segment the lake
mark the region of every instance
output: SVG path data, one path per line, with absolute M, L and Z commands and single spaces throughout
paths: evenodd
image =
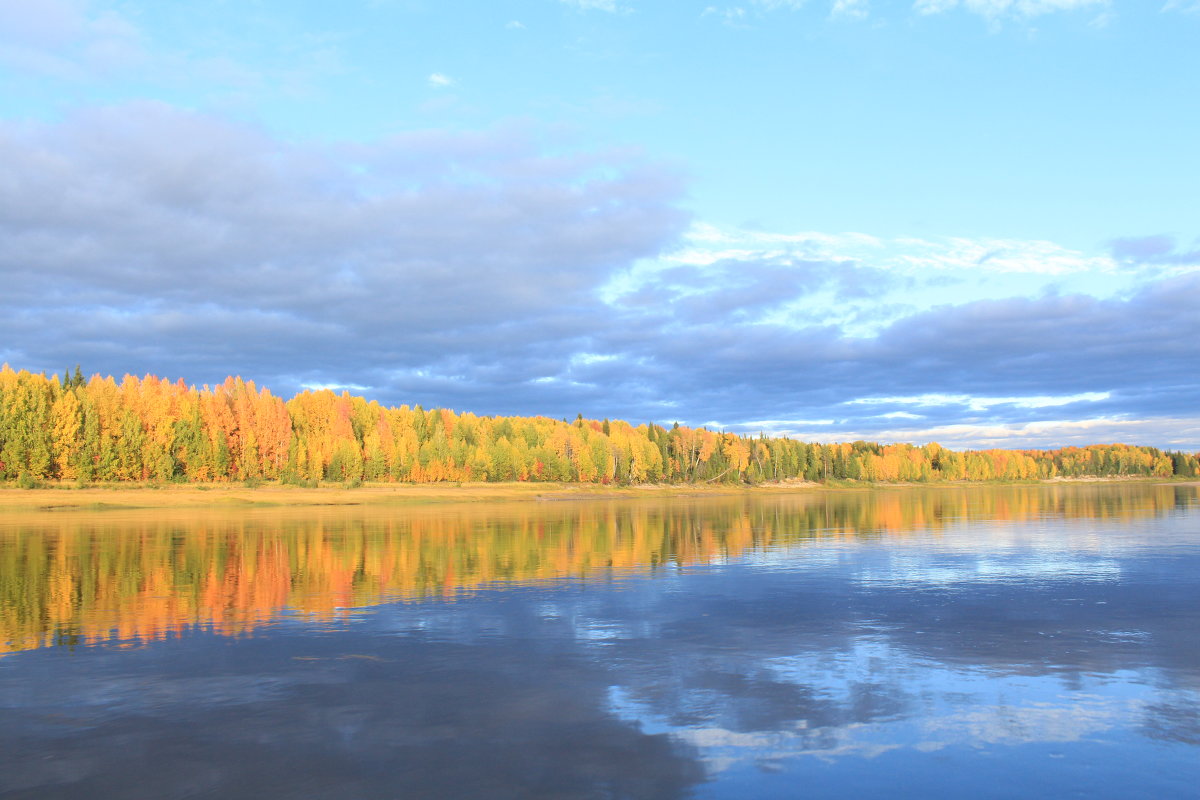
M 1200 488 L 1130 483 L 812 492 L 721 497 L 378 508 L 70 512 L 0 515 L 0 798 L 754 798 L 911 796 L 1193 798 L 1200 783 Z

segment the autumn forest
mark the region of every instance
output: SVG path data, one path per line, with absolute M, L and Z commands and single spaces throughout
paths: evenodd
M 609 484 L 721 482 L 751 484 L 778 480 L 916 482 L 1018 480 L 1094 476 L 1196 477 L 1200 472 L 1197 455 L 1121 444 L 1041 450 L 952 451 L 933 443 L 922 446 L 871 443 L 811 444 L 787 438 L 741 435 L 698 428 L 604 420 L 487 416 L 414 406 L 385 407 L 376 402 L 329 390 L 305 391 L 286 401 L 249 381 L 231 377 L 218 386 L 198 388 L 154 377 L 84 377 L 78 369 L 62 376 L 16 371 L 5 364 L 0 370 L 0 479 L 30 488 L 44 481 L 107 482 L 278 482 L 311 486 L 321 482 L 553 481 Z

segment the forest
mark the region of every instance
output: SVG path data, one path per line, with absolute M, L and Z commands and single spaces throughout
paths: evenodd
M 274 481 L 311 487 L 327 481 L 349 486 L 369 482 L 551 481 L 608 484 L 669 483 L 754 484 L 781 480 L 903 482 L 998 481 L 1095 476 L 1196 477 L 1200 472 L 1197 454 L 1124 444 L 1102 444 L 1046 450 L 1004 450 L 952 451 L 937 444 L 807 443 L 788 438 L 744 435 L 674 425 L 576 418 L 486 416 L 413 406 L 387 407 L 346 392 L 304 391 L 286 401 L 249 381 L 230 376 L 222 385 L 197 387 L 154 377 L 84 377 L 79 369 L 59 376 L 18 371 L 0 366 L 0 480 L 31 488 L 44 482 L 246 482 Z

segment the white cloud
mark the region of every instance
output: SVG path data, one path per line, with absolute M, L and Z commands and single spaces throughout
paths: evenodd
M 453 85 L 457 82 L 453 78 L 441 73 L 432 73 L 427 79 L 430 86 L 436 88 L 445 88 Z
M 62 90 L 56 83 L 70 83 L 69 92 L 98 86 L 103 96 L 120 96 L 132 90 L 141 98 L 164 90 L 172 96 L 186 89 L 206 99 L 200 105 L 244 106 L 254 97 L 269 93 L 271 98 L 308 96 L 320 81 L 345 72 L 336 34 L 298 35 L 290 38 L 277 59 L 241 59 L 250 51 L 264 52 L 264 40 L 242 26 L 229 26 L 218 36 L 195 36 L 185 48 L 172 47 L 167 40 L 157 37 L 128 3 L 106 3 L 77 0 L 0 0 L 0 68 L 11 68 L 22 82 L 43 82 L 42 90 L 51 95 Z
M 831 16 L 852 19 L 866 19 L 869 15 L 869 4 L 868 0 L 835 0 L 831 10 Z
M 952 237 L 922 238 L 912 237 L 882 238 L 858 232 L 832 233 L 805 231 L 790 233 L 767 232 L 697 223 L 690 230 L 681 249 L 671 255 L 671 260 L 679 263 L 706 264 L 730 258 L 767 258 L 798 257 L 814 259 L 869 260 L 876 265 L 901 270 L 961 270 L 1014 273 L 1034 273 L 1059 276 L 1082 272 L 1105 272 L 1117 270 L 1118 266 L 1110 256 L 1088 254 L 1047 241 Z
M 1183 418 L 1194 406 L 1190 379 L 1178 385 L 1170 375 L 1189 374 L 1196 355 L 1186 332 L 1197 328 L 1193 307 L 1200 294 L 1200 268 L 1175 252 L 1174 238 L 1148 237 L 1124 242 L 1122 252 L 1158 257 L 1119 260 L 1042 241 L 877 237 L 859 233 L 775 233 L 695 224 L 674 249 L 615 274 L 600 293 L 615 312 L 641 315 L 648 321 L 630 329 L 631 351 L 648 360 L 632 381 L 682 380 L 689 408 L 715 385 L 729 386 L 730 397 L 767 396 L 777 387 L 777 401 L 716 410 L 698 418 L 721 420 L 724 427 L 840 442 L 857 438 L 904 441 L 954 438 L 955 446 L 985 446 L 998 440 L 1052 447 L 1054 435 L 1074 436 L 1063 443 L 1111 440 L 1189 447 L 1200 432 L 1196 426 L 1128 428 L 1127 420 L 1152 416 Z M 1083 414 L 1101 421 L 1087 428 L 1065 429 L 1054 420 Z M 593 378 L 597 385 L 616 380 L 623 361 Z M 699 353 L 704 367 L 692 376 Z
M 700 17 L 706 17 L 710 16 L 718 18 L 726 26 L 735 28 L 744 27 L 744 21 L 746 16 L 746 12 L 744 8 L 739 6 L 722 8 L 714 6 L 707 6 L 702 13 Z
M 521 30 L 527 27 L 521 22 L 517 20 L 512 20 L 506 23 L 504 27 L 511 30 Z
M 313 391 L 329 390 L 338 392 L 347 391 L 363 392 L 370 389 L 369 387 L 351 383 L 324 383 L 316 382 L 314 383 L 306 383 L 300 384 L 306 389 Z
M 624 9 L 613 0 L 559 0 L 563 3 L 577 8 L 582 11 L 589 11 L 594 10 L 615 13 Z
M 864 398 L 847 401 L 847 405 L 880 405 L 889 404 L 924 406 L 941 406 L 960 405 L 975 411 L 985 411 L 994 406 L 1007 405 L 1019 408 L 1041 408 L 1061 406 L 1081 402 L 1097 402 L 1111 398 L 1111 392 L 1086 392 L 1071 395 L 1055 396 L 1045 396 L 978 397 L 967 395 L 926 394 L 915 396 L 883 397 Z M 882 416 L 900 416 L 900 411 L 895 414 Z
M 126 18 L 112 10 L 89 14 L 83 4 L 64 0 L 0 0 L 0 62 L 30 73 L 71 80 L 83 80 L 115 69 L 140 66 L 147 58 L 141 31 Z
M 613 361 L 617 360 L 617 356 L 610 354 L 603 354 L 583 352 L 574 354 L 571 358 L 571 364 L 590 364 Z
M 729 27 L 746 27 L 746 23 L 750 17 L 761 18 L 778 11 L 797 11 L 810 5 L 808 0 L 748 0 L 744 5 L 720 6 L 712 5 L 705 7 L 701 15 L 716 17 Z M 830 9 L 829 16 L 836 19 L 866 19 L 870 13 L 870 0 L 826 0 Z
M 303 385 L 369 386 L 379 401 L 442 405 L 479 412 L 723 422 L 725 426 L 829 440 L 941 441 L 961 446 L 1125 440 L 1162 446 L 1200 442 L 1195 410 L 1200 265 L 1165 235 L 1120 239 L 1116 259 L 1038 241 L 876 237 L 860 233 L 766 232 L 686 224 L 678 176 L 629 152 L 575 153 L 568 142 L 520 127 L 474 132 L 417 131 L 366 144 L 295 144 L 204 114 L 143 102 L 82 113 L 53 124 L 0 124 L 0 161 L 10 168 L 0 186 L 0 356 L 27 369 L 56 369 L 79 360 L 89 371 L 162 373 L 208 383 L 234 371 L 284 393 Z M 1083 412 L 1086 425 L 1057 421 Z
M 1197 268 L 1186 264 L 1139 266 L 1119 263 L 1109 253 L 1091 254 L 1046 241 L 947 237 L 877 237 L 862 233 L 764 232 L 696 223 L 673 251 L 615 274 L 601 295 L 610 303 L 649 290 L 651 294 L 667 275 L 677 299 L 708 291 L 712 283 L 743 284 L 753 273 L 744 266 L 752 263 L 762 273 L 762 280 L 778 281 L 779 276 L 803 273 L 807 290 L 756 319 L 761 322 L 838 325 L 848 335 L 871 337 L 895 320 L 921 310 L 1001 296 L 1034 296 L 1071 291 L 1108 298 L 1131 291 L 1152 277 L 1161 277 L 1168 269 L 1180 274 Z
M 1162 10 L 1163 12 L 1176 11 L 1191 14 L 1195 13 L 1200 15 L 1200 0 L 1168 0 Z
M 200 384 L 237 372 L 285 393 L 302 385 L 373 385 L 380 400 L 400 385 L 394 401 L 411 402 L 415 391 L 470 409 L 503 402 L 515 413 L 539 409 L 515 390 L 527 376 L 556 375 L 574 352 L 611 353 L 579 342 L 603 324 L 591 294 L 614 265 L 656 253 L 679 234 L 685 216 L 672 205 L 680 189 L 675 176 L 628 153 L 572 153 L 569 141 L 549 141 L 519 126 L 467 133 L 416 131 L 369 143 L 322 145 L 286 143 L 248 127 L 150 102 L 83 112 L 53 125 L 0 124 L 0 162 L 11 166 L 0 186 L 0 333 L 6 360 L 30 369 L 57 369 L 69 357 L 101 372 L 171 374 Z
M 927 427 L 853 428 L 841 427 L 834 431 L 783 422 L 775 427 L 754 425 L 738 426 L 743 433 L 764 430 L 768 435 L 787 435 L 804 440 L 829 443 L 861 439 L 883 442 L 901 442 L 917 444 L 936 442 L 951 449 L 1043 449 L 1105 443 L 1156 443 L 1161 447 L 1191 449 L 1200 438 L 1200 417 L 1182 418 L 1132 419 L 1098 417 L 1080 420 L 1042 420 L 1025 423 L 944 424 Z
M 747 0 L 751 9 L 766 13 L 782 10 L 798 10 L 808 5 L 808 0 Z M 729 6 L 722 8 L 714 6 L 707 6 L 703 14 L 714 14 L 723 16 L 729 19 L 745 17 L 746 13 L 746 6 Z M 841 13 L 844 9 L 838 8 L 844 6 L 850 9 L 859 6 L 865 7 L 870 0 L 832 0 L 832 10 L 833 14 Z
M 1076 11 L 1088 9 L 1106 9 L 1110 4 L 1110 0 L 916 0 L 913 7 L 917 13 L 926 15 L 942 13 L 959 8 L 992 19 L 1007 17 L 1030 18 L 1054 12 Z
M 34 4 L 27 0 L 0 0 L 0 28 L 5 38 L 18 39 L 41 44 L 52 44 L 68 42 L 84 34 L 89 25 L 88 19 L 79 4 L 62 0 L 40 0 Z

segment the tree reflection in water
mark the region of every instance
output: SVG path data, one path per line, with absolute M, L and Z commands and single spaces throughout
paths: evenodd
M 0 660 L 0 792 L 6 797 L 713 797 L 894 795 L 897 791 L 1004 796 L 1004 787 L 1027 794 L 1186 796 L 1200 778 L 1200 560 L 1196 487 L 1133 484 L 1101 487 L 991 487 L 690 500 L 380 510 L 305 511 L 14 518 L 0 523 L 0 632 L 9 654 Z

